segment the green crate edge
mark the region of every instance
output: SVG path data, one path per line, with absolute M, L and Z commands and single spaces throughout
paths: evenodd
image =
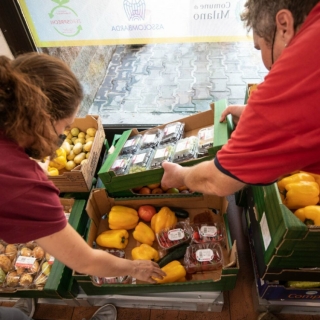
M 74 280 L 72 277 L 72 270 L 67 267 L 63 264 L 57 260 L 53 263 L 51 272 L 45 285 L 42 290 L 18 290 L 14 292 L 0 292 L 0 297 L 25 298 L 33 298 L 68 299 L 74 299 L 79 292 L 78 287 L 74 285 Z M 75 200 L 69 219 L 70 224 L 77 232 L 82 226 L 83 216 L 87 217 L 85 210 L 86 200 Z
M 109 172 L 110 167 L 117 157 L 123 145 L 124 145 L 131 133 L 131 130 L 127 130 L 122 135 L 117 142 L 117 146 L 119 146 L 118 152 L 111 153 L 98 172 L 98 175 L 107 191 L 111 194 L 115 195 L 115 192 L 122 192 L 137 186 L 133 181 L 139 181 L 139 184 L 146 185 L 160 182 L 163 175 L 163 170 L 162 168 L 150 170 L 144 172 L 121 176 L 116 176 L 113 172 Z M 227 101 L 224 99 L 214 102 L 214 147 L 209 150 L 209 155 L 201 159 L 197 159 L 180 164 L 183 166 L 191 166 L 200 162 L 213 159 L 215 155 L 228 140 L 231 130 L 232 125 L 229 119 L 223 123 L 219 122 L 221 114 L 227 105 Z M 126 193 L 121 195 L 126 196 Z
M 284 205 L 282 203 L 276 183 L 268 186 L 258 187 L 256 186 L 252 187 L 254 199 L 260 223 L 263 212 L 265 213 L 270 233 L 272 235 L 270 244 L 264 254 L 264 262 L 270 267 L 279 267 L 279 266 L 287 268 L 293 264 L 297 267 L 305 267 L 298 263 L 304 263 L 304 258 L 309 259 L 308 257 L 309 253 L 304 254 L 309 251 L 308 242 L 320 242 L 320 230 L 316 231 L 310 231 L 308 227 L 296 218 L 290 210 Z M 291 259 L 286 256 L 274 257 L 280 255 L 281 251 L 281 244 L 284 242 L 287 248 L 291 246 L 293 253 L 297 244 L 301 246 L 301 242 L 305 242 L 305 252 L 300 249 L 301 256 L 299 262 L 294 258 Z M 319 265 L 319 264 L 316 254 L 313 259 L 311 258 L 307 262 L 313 266 Z M 263 243 L 262 233 L 260 228 L 260 241 Z

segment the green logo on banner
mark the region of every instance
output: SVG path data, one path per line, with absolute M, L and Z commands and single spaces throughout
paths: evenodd
M 81 21 L 78 17 L 77 13 L 71 8 L 64 5 L 70 2 L 68 0 L 51 0 L 59 5 L 53 8 L 49 14 L 51 24 L 56 31 L 61 35 L 68 37 L 74 37 L 82 31 Z

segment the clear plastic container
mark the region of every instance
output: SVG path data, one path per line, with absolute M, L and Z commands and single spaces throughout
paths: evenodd
M 140 134 L 137 135 L 128 139 L 122 149 L 120 153 L 120 155 L 132 155 L 136 153 L 140 147 L 142 140 L 142 135 Z
M 35 246 L 35 242 L 30 242 L 27 244 L 21 244 L 19 245 L 17 257 L 14 264 L 14 270 L 8 272 L 6 277 L 5 286 L 12 287 L 19 287 L 30 288 L 34 287 L 34 281 L 41 269 L 42 262 L 44 258 L 45 254 L 43 249 L 39 246 Z M 34 248 L 37 248 L 37 251 L 34 251 Z
M 192 242 L 195 243 L 215 243 L 219 242 L 224 244 L 225 242 L 225 231 L 224 226 L 220 223 L 216 223 L 211 222 L 207 223 L 191 224 L 190 226 L 192 230 Z
M 214 138 L 214 127 L 212 124 L 212 126 L 204 128 L 200 130 L 199 129 L 198 136 L 199 141 L 198 143 L 199 149 L 199 153 L 203 154 L 207 154 L 208 153 L 208 149 L 212 147 L 213 146 Z
M 130 166 L 128 170 L 128 173 L 135 173 L 145 171 L 149 169 L 150 167 L 150 163 L 153 157 L 155 150 L 150 148 L 146 149 L 145 149 L 138 151 L 138 153 L 132 157 L 132 162 L 131 160 Z
M 140 148 L 141 149 L 152 148 L 156 148 L 159 144 L 162 138 L 163 132 L 161 129 L 151 129 L 149 130 L 143 134 L 141 143 Z
M 159 232 L 156 236 L 159 246 L 164 249 L 169 249 L 177 246 L 183 243 L 190 241 L 191 237 L 190 230 L 190 228 L 188 228 L 186 223 L 178 222 L 176 225 L 170 228 L 164 229 Z
M 198 150 L 198 138 L 195 136 L 191 136 L 186 138 L 185 138 L 178 141 L 176 147 L 173 159 L 173 162 L 177 163 L 182 162 L 188 160 L 197 158 Z
M 221 269 L 223 265 L 223 260 L 222 249 L 219 243 L 204 243 L 200 244 L 193 244 L 188 247 L 185 254 L 184 259 L 184 265 L 186 269 L 187 273 L 193 273 L 205 271 L 211 271 Z
M 130 276 L 126 276 L 108 277 L 104 277 L 92 276 L 91 279 L 94 285 L 100 286 L 104 284 L 128 284 L 132 283 L 132 277 Z M 116 249 L 106 249 L 105 251 L 119 258 L 121 258 L 125 259 L 125 251 Z
M 163 130 L 163 135 L 160 144 L 163 144 L 175 142 L 179 140 L 183 137 L 184 132 L 184 128 L 185 124 L 180 122 L 173 122 L 175 123 L 171 123 L 165 126 Z
M 116 175 L 124 175 L 127 171 L 128 169 L 133 156 L 131 155 L 121 155 L 123 156 L 118 156 L 117 158 L 110 169 L 110 171 L 114 171 Z
M 151 162 L 150 169 L 153 169 L 160 168 L 163 161 L 165 161 L 172 162 L 175 151 L 175 144 L 168 144 L 166 145 L 160 145 L 155 151 L 154 156 Z

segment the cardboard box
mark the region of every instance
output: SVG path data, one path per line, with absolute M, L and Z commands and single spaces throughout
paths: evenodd
M 263 280 L 258 277 L 256 279 L 256 283 L 260 297 L 267 300 L 295 300 L 313 301 L 315 302 L 320 301 L 320 287 L 315 288 L 309 287 L 311 288 L 293 288 L 286 286 L 285 282 L 277 281 L 273 281 Z
M 163 174 L 163 168 L 149 170 L 142 172 L 128 174 L 121 176 L 116 176 L 113 171 L 109 171 L 124 145 L 129 137 L 133 137 L 139 133 L 142 134 L 146 131 L 138 132 L 138 129 L 131 129 L 124 132 L 118 141 L 112 153 L 108 155 L 106 160 L 99 171 L 98 174 L 104 186 L 110 195 L 115 196 L 128 196 L 128 193 L 122 195 L 116 193 L 136 187 L 160 182 Z M 202 161 L 213 159 L 218 150 L 227 142 L 231 133 L 231 123 L 229 117 L 227 122 L 223 123 L 219 122 L 221 113 L 227 106 L 227 100 L 220 100 L 220 101 L 213 103 L 210 110 L 177 120 L 178 121 L 185 123 L 185 137 L 197 135 L 199 130 L 203 128 L 208 127 L 214 124 L 214 140 L 213 147 L 209 149 L 209 155 L 204 157 L 179 163 L 183 166 L 191 166 Z M 156 127 L 157 128 L 162 129 L 166 124 Z
M 224 250 L 224 266 L 222 270 L 201 273 L 194 275 L 192 281 L 157 285 L 153 285 L 137 281 L 137 284 L 111 284 L 99 286 L 95 286 L 91 281 L 90 277 L 86 275 L 78 275 L 74 272 L 74 277 L 86 294 L 91 295 L 118 294 L 133 294 L 159 292 L 214 291 L 232 290 L 235 286 L 236 280 L 239 269 L 237 258 L 237 252 L 236 243 L 231 244 L 230 235 L 228 227 L 226 213 L 227 203 L 226 199 L 214 196 L 205 196 L 201 195 L 196 198 L 181 198 L 177 197 L 157 199 L 142 198 L 126 199 L 116 199 L 108 197 L 104 189 L 96 189 L 91 192 L 86 209 L 89 216 L 92 220 L 89 230 L 87 240 L 88 244 L 92 246 L 98 234 L 108 229 L 108 224 L 107 219 L 100 219 L 103 215 L 109 212 L 114 205 L 122 205 L 131 207 L 136 209 L 141 205 L 148 204 L 158 206 L 178 207 L 189 211 L 190 217 L 205 210 L 216 209 L 219 213 L 215 216 L 217 220 L 225 224 L 228 236 L 226 240 L 227 244 Z M 131 250 L 138 244 L 132 236 L 132 231 L 131 229 L 129 242 L 126 248 L 126 258 L 131 259 Z
M 314 288 L 311 287 L 307 288 L 292 288 L 287 286 L 287 281 L 283 281 L 275 280 L 274 281 L 264 280 L 260 278 L 258 272 L 256 255 L 253 246 L 251 236 L 249 236 L 249 245 L 252 259 L 256 285 L 260 298 L 268 300 L 291 300 L 320 301 L 320 287 Z
M 101 120 L 99 116 L 93 115 L 88 115 L 84 118 L 76 118 L 71 127 L 78 127 L 81 131 L 85 131 L 89 128 L 94 128 L 97 130 L 93 144 L 90 153 L 90 157 L 88 158 L 88 162 L 83 165 L 79 165 L 70 171 L 64 170 L 63 173 L 58 176 L 49 176 L 49 178 L 61 192 L 88 192 L 91 190 L 93 178 L 96 171 L 97 166 L 103 144 L 105 140 L 105 133 L 102 124 Z
M 45 286 L 39 289 L 11 288 L 0 288 L 0 297 L 25 298 L 37 298 L 60 299 L 74 299 L 79 292 L 79 288 L 72 276 L 72 270 L 57 260 L 54 260 L 50 274 L 46 282 Z M 77 200 L 60 198 L 61 204 L 65 207 L 72 207 L 68 221 L 71 226 L 82 235 L 87 224 L 88 218 L 87 214 L 84 212 L 86 200 Z
M 305 281 L 320 281 L 319 240 L 320 228 L 309 228 L 294 216 L 293 213 L 284 206 L 281 201 L 276 184 L 264 187 L 253 187 L 248 189 L 248 206 L 247 223 L 249 227 L 249 232 L 252 239 L 253 249 L 256 257 L 256 261 L 259 277 L 264 280 Z M 286 252 L 291 250 L 289 255 L 281 255 L 282 252 Z

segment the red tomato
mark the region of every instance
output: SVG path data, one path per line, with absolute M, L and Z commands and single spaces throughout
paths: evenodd
M 152 218 L 156 213 L 156 209 L 153 206 L 149 205 L 143 205 L 138 208 L 138 214 L 141 219 L 147 222 L 150 222 Z

